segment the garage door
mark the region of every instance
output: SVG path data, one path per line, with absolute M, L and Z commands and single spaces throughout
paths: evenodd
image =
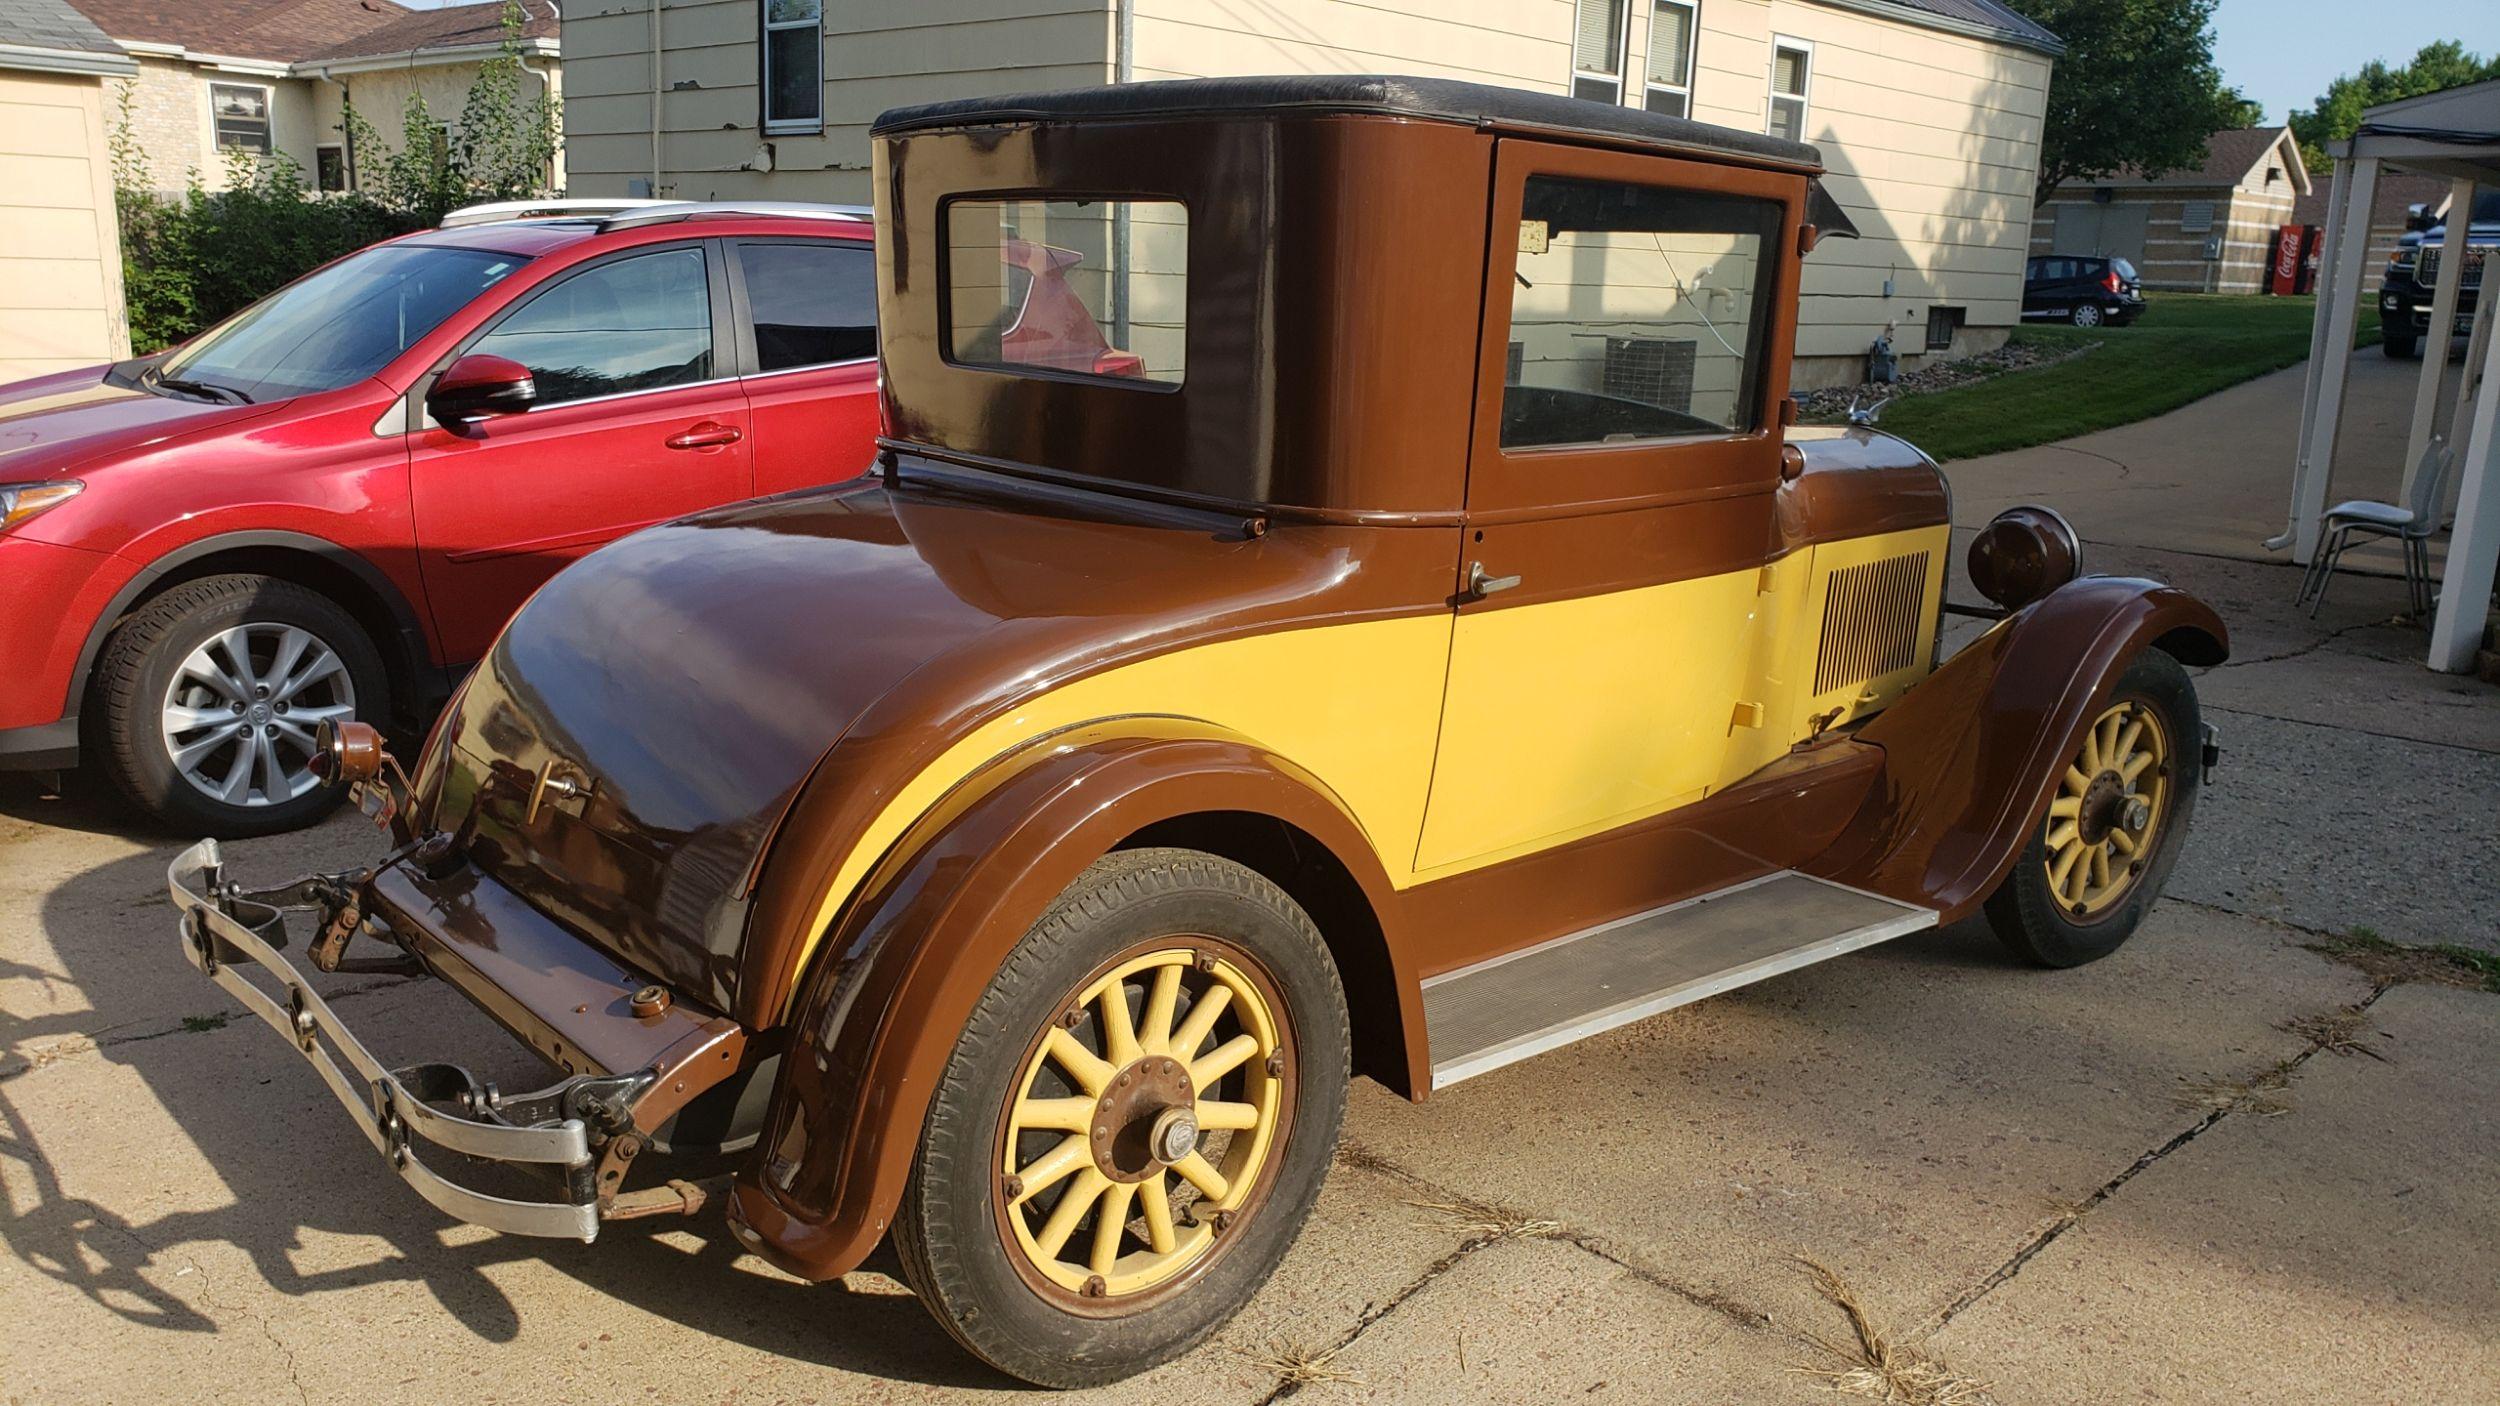
M 0 71 L 0 382 L 127 356 L 127 335 L 122 320 L 118 241 L 103 123 L 101 79 L 91 76 Z
M 2057 208 L 2053 253 L 2069 255 L 2125 259 L 2138 267 L 2143 267 L 2149 206 L 2142 204 L 2067 204 Z

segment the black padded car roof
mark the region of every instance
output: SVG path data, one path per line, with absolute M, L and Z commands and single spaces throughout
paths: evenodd
M 1821 170 L 1819 151 L 1809 144 L 1567 96 L 1447 80 L 1379 75 L 1299 75 L 1158 81 L 948 101 L 889 109 L 874 122 L 872 134 L 881 136 L 938 128 L 1015 124 L 1255 115 L 1262 113 L 1386 115 L 1516 131 L 1603 138 L 1813 172 Z

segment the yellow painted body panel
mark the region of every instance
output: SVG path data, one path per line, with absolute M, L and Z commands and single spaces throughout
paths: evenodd
M 801 969 L 839 910 L 895 841 L 959 783 L 1038 737 L 1088 723 L 1144 716 L 1198 720 L 1294 761 L 1328 786 L 1365 833 L 1392 885 L 1402 888 L 1518 857 L 1680 807 L 1744 777 L 1812 733 L 1815 713 L 1841 706 L 1844 721 L 1888 702 L 1927 672 L 1948 530 L 1940 526 L 1805 549 L 1759 569 L 1455 618 L 1449 613 L 1313 627 L 1221 641 L 1141 660 L 1026 699 L 959 742 L 899 790 L 844 861 L 816 910 Z M 1922 549 L 1931 553 L 1915 665 L 1821 698 L 1811 692 L 1829 571 Z

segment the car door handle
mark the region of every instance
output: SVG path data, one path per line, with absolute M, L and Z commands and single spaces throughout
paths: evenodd
M 738 442 L 743 434 L 734 427 L 709 421 L 700 423 L 668 438 L 664 443 L 671 449 L 683 450 L 721 447 Z
M 1483 599 L 1493 594 L 1514 588 L 1521 584 L 1521 575 L 1490 576 L 1481 560 L 1471 564 L 1468 580 L 1468 594 L 1475 599 Z

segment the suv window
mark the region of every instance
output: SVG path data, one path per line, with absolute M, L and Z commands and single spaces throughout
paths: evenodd
M 530 368 L 536 377 L 539 404 L 550 404 L 703 381 L 713 378 L 710 296 L 703 251 L 687 245 L 623 258 L 591 267 L 542 290 L 476 342 L 470 350 L 507 357 Z
M 1745 431 L 1754 426 L 1774 270 L 1767 256 L 1781 226 L 1782 209 L 1772 201 L 1619 183 L 1538 176 L 1527 181 L 1523 200 L 1509 338 L 1520 350 L 1504 393 L 1500 444 L 1505 448 L 1639 440 Z
M 740 243 L 738 257 L 754 334 L 757 371 L 766 372 L 867 359 L 876 356 L 874 256 L 868 245 L 847 241 L 818 240 L 802 243 Z

